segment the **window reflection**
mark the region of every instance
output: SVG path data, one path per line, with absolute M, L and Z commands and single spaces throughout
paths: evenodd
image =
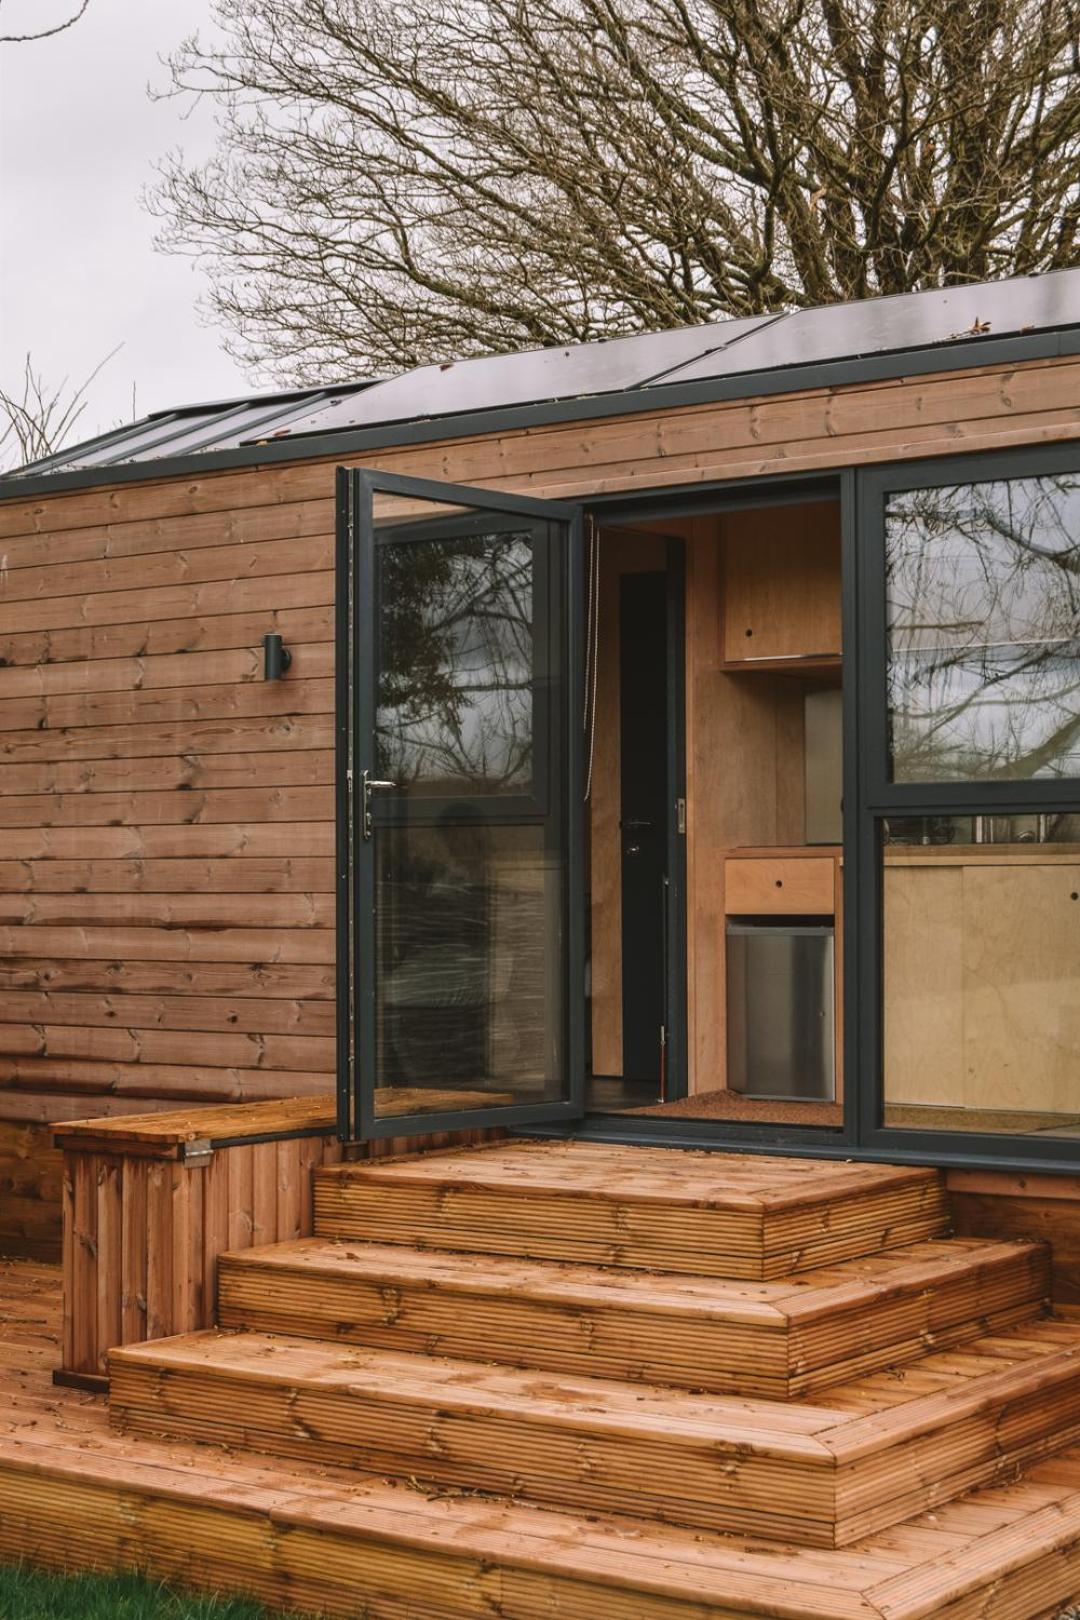
M 382 542 L 376 552 L 379 631 L 377 737 L 379 772 L 407 790 L 429 794 L 502 793 L 528 791 L 533 775 L 533 549 L 529 533 L 481 533 L 455 539 Z
M 997 480 L 897 492 L 891 496 L 886 512 L 888 684 L 893 779 L 898 781 L 1018 779 L 1080 775 L 1080 473 Z

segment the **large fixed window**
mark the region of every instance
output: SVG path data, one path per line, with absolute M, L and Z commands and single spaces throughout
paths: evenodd
M 960 1152 L 1013 1137 L 1023 1158 L 1080 1155 L 1080 447 L 871 472 L 862 477 L 860 553 L 861 661 L 858 867 L 863 958 L 859 998 L 860 1045 L 869 1133 L 893 1142 L 944 1132 Z

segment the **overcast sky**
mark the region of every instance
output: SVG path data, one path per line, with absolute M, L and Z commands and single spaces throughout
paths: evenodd
M 222 347 L 219 333 L 199 321 L 195 307 L 204 283 L 193 263 L 153 251 L 154 224 L 139 202 L 140 189 L 151 180 L 154 158 L 178 145 L 193 157 L 206 154 L 213 142 L 212 113 L 202 106 L 186 119 L 177 101 L 149 102 L 146 83 L 165 81 L 156 57 L 209 19 L 209 0 L 91 0 L 86 14 L 73 28 L 49 40 L 0 46 L 0 379 L 9 390 L 17 380 L 27 349 L 48 380 L 82 381 L 111 348 L 124 345 L 99 376 L 76 434 L 79 439 L 131 417 L 132 384 L 136 389 L 136 413 L 244 392 L 250 385 Z M 0 33 L 19 33 L 71 14 L 71 0 L 1 0 Z

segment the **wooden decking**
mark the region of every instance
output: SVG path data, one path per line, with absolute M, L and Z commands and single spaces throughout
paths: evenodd
M 671 1152 L 567 1143 L 543 1144 L 514 1142 L 478 1153 L 421 1156 L 385 1165 L 350 1166 L 345 1174 L 316 1178 L 316 1226 L 337 1236 L 688 1274 L 758 1279 L 780 1277 L 939 1234 L 946 1225 L 946 1201 L 941 1178 L 924 1169 L 737 1155 L 716 1156 L 707 1152 Z
M 1048 1292 L 1047 1248 L 1022 1242 L 926 1242 L 765 1284 L 612 1269 L 415 1249 L 400 1245 L 313 1238 L 225 1256 L 219 1269 L 218 1320 L 224 1326 L 517 1366 L 784 1400 L 924 1355 L 929 1342 L 942 1349 L 973 1337 L 973 1324 L 998 1329 L 1033 1315 Z
M 1045 1252 L 1038 1245 L 932 1237 L 758 1282 L 518 1257 L 358 1240 L 323 1227 L 314 1240 L 249 1252 L 224 1265 L 224 1317 L 247 1331 L 197 1334 L 119 1352 L 113 1364 L 113 1425 L 102 1399 L 53 1389 L 47 1377 L 57 1358 L 58 1273 L 26 1263 L 0 1267 L 0 1553 L 78 1569 L 140 1563 L 158 1575 L 220 1590 L 251 1590 L 272 1603 L 368 1620 L 1018 1620 L 1047 1620 L 1080 1592 L 1080 1327 L 1045 1316 Z M 445 1155 L 433 1181 L 451 1207 L 462 1184 L 484 1186 L 507 1149 Z M 576 1157 L 583 1230 L 596 1230 L 588 1206 L 610 1201 L 616 1160 L 597 1161 L 596 1200 L 586 1192 L 588 1159 Z M 761 1360 L 775 1380 L 811 1378 L 813 1389 L 742 1393 Z M 696 1154 L 682 1162 L 684 1188 L 701 1195 L 703 1170 Z M 393 1205 L 404 1165 L 385 1164 L 382 1203 Z M 367 1165 L 319 1173 L 325 1184 L 372 1177 Z M 713 1158 L 711 1208 L 722 1202 L 724 1159 Z M 666 1347 L 685 1382 L 661 1387 Z M 725 1389 L 700 1394 L 694 1370 L 709 1371 Z M 716 1530 L 716 1504 L 738 1521 L 741 1529 Z M 670 1188 L 681 1156 L 660 1153 Z M 635 1179 L 631 1160 L 617 1169 L 624 1192 Z M 553 1150 L 536 1147 L 534 1180 Z M 809 1177 L 803 1190 L 813 1204 L 822 1186 Z M 852 1175 L 841 1197 L 860 1196 Z

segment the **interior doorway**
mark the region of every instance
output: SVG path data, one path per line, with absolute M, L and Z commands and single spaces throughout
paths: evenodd
M 807 1130 L 828 1136 L 843 1125 L 842 680 L 840 492 L 819 485 L 803 497 L 723 506 L 601 530 L 597 573 L 591 790 L 587 806 L 589 956 L 590 1112 L 648 1116 L 643 1131 L 663 1121 L 738 1139 L 749 1132 L 774 1140 Z
M 684 633 L 684 545 L 680 538 L 641 529 L 604 528 L 594 535 L 589 554 L 587 652 L 589 704 L 586 819 L 588 966 L 586 981 L 589 1061 L 588 1106 L 593 1112 L 652 1105 L 685 1092 L 685 818 Z

